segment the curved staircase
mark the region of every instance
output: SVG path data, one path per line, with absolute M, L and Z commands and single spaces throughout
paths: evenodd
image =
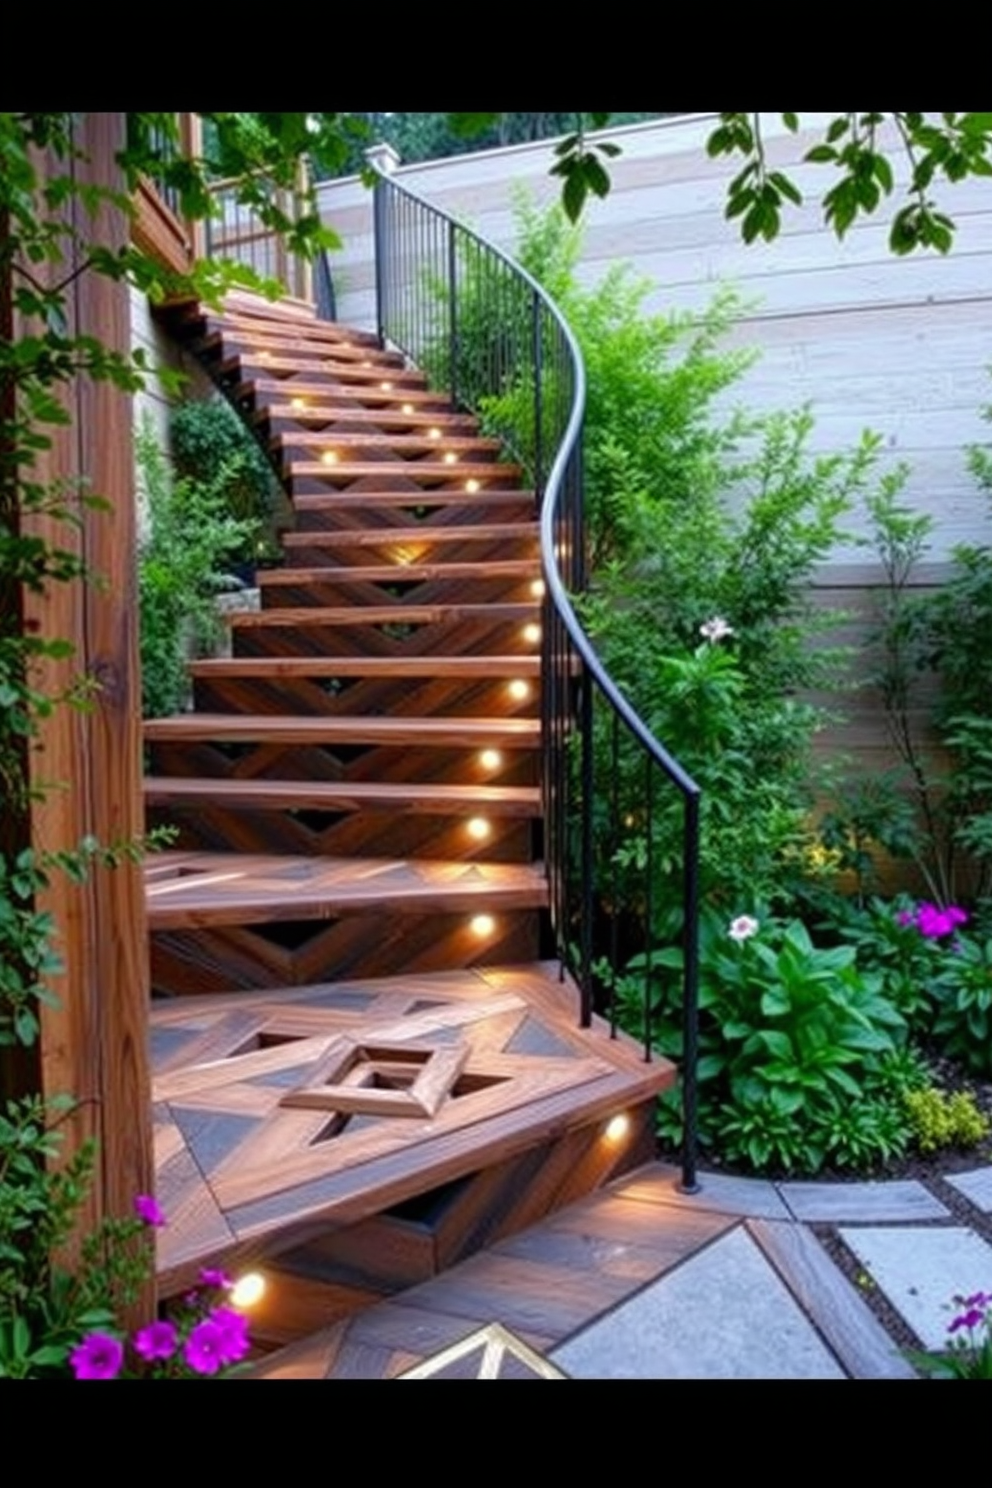
M 296 513 L 296 529 L 283 535 L 284 566 L 260 574 L 261 609 L 231 616 L 232 657 L 193 663 L 194 712 L 146 723 L 148 821 L 178 826 L 177 844 L 148 864 L 158 1196 L 171 1219 L 159 1242 L 160 1284 L 165 1295 L 188 1286 L 200 1266 L 265 1259 L 277 1278 L 258 1336 L 278 1344 L 418 1279 L 598 1185 L 651 1153 L 651 1100 L 674 1076 L 601 1026 L 579 1030 L 575 987 L 547 960 L 540 790 L 540 568 L 535 500 L 494 442 L 371 336 L 318 321 L 303 308 L 232 296 L 222 317 L 188 306 L 172 319 L 272 450 Z M 620 1110 L 634 1115 L 626 1138 L 606 1140 L 603 1121 Z

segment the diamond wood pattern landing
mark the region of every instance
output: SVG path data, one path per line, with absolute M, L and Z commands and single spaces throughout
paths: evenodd
M 601 1025 L 584 1032 L 570 1026 L 574 988 L 559 983 L 555 968 L 534 966 L 306 987 L 299 990 L 184 999 L 155 1004 L 152 1014 L 153 1093 L 159 1189 L 171 1220 L 158 1236 L 160 1284 L 166 1293 L 190 1284 L 197 1266 L 285 1251 L 319 1227 L 351 1223 L 513 1153 L 616 1109 L 648 1098 L 672 1079 L 668 1065 L 646 1066 L 627 1041 L 612 1041 Z

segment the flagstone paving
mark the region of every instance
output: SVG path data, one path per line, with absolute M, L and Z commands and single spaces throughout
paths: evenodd
M 957 1309 L 950 1305 L 952 1296 L 992 1291 L 992 1246 L 970 1229 L 957 1226 L 928 1229 L 912 1228 L 869 1227 L 841 1230 L 841 1237 L 860 1259 L 870 1275 L 927 1348 L 941 1348 L 947 1340 L 947 1328 Z

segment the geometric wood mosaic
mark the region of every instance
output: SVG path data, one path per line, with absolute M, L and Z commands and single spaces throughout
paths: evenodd
M 435 1048 L 397 1044 L 362 1044 L 344 1037 L 334 1042 L 309 1075 L 307 1083 L 286 1094 L 279 1103 L 283 1107 L 385 1116 L 432 1117 L 449 1094 L 469 1055 L 468 1047 Z

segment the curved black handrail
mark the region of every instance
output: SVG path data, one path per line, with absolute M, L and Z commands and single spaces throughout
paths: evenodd
M 587 1027 L 592 1018 L 595 893 L 593 814 L 597 796 L 593 756 L 596 703 L 605 706 L 612 768 L 613 864 L 619 839 L 617 782 L 622 728 L 640 751 L 644 762 L 643 808 L 646 834 L 644 897 L 647 928 L 643 1001 L 644 1059 L 651 1059 L 652 912 L 654 889 L 652 845 L 655 782 L 658 771 L 683 801 L 682 930 L 683 966 L 683 1187 L 696 1189 L 696 1041 L 698 974 L 698 888 L 700 787 L 654 736 L 612 680 L 580 622 L 571 596 L 586 588 L 582 476 L 582 438 L 586 385 L 582 353 L 565 319 L 541 285 L 507 254 L 373 165 L 378 333 L 449 388 L 453 403 L 496 417 L 499 432 L 515 457 L 532 470 L 539 511 L 544 590 L 542 636 L 542 788 L 552 924 L 560 963 L 572 970 L 581 992 L 580 1023 Z M 617 965 L 617 915 L 611 916 L 611 965 Z M 616 1032 L 616 1005 L 610 993 L 611 1028 Z

